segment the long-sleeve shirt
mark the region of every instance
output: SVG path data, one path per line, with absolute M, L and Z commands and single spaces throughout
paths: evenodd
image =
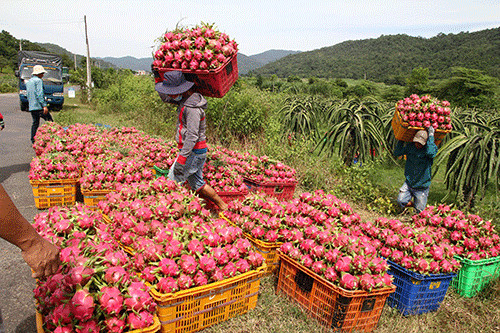
M 419 189 L 424 189 L 430 187 L 432 174 L 431 171 L 434 158 L 436 156 L 438 149 L 434 141 L 434 136 L 430 135 L 427 140 L 426 145 L 419 149 L 415 145 L 413 142 L 405 144 L 401 141 L 398 141 L 394 153 L 395 157 L 399 156 L 406 155 L 405 174 L 406 182 L 410 188 Z
M 26 87 L 27 97 L 29 105 L 29 111 L 42 110 L 47 104 L 45 98 L 43 87 L 43 83 L 42 79 L 35 75 L 33 75 L 30 80 L 26 81 Z

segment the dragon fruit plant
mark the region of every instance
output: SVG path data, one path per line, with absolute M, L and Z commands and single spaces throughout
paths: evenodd
M 396 219 L 379 218 L 372 222 L 363 222 L 359 225 L 362 231 L 373 240 L 372 244 L 374 244 L 382 257 L 387 258 L 406 269 L 423 275 L 436 274 L 443 274 L 454 273 L 460 269 L 460 263 L 454 258 L 455 252 L 452 246 L 446 241 L 444 232 L 432 227 L 417 227 L 413 225 L 407 225 Z
M 437 206 L 429 206 L 423 211 L 413 216 L 412 218 L 416 226 L 424 226 L 433 227 L 444 233 L 445 240 L 450 243 L 457 255 L 463 258 L 474 260 L 479 260 L 500 256 L 500 237 L 491 221 L 485 221 L 480 216 L 472 214 L 466 214 L 460 210 L 456 209 L 452 210 L 450 206 L 446 205 L 439 205 Z
M 78 179 L 80 176 L 80 167 L 74 156 L 62 150 L 61 152 L 45 153 L 39 156 L 35 156 L 30 163 L 30 170 L 28 175 L 30 180 L 53 180 L 74 179 Z
M 38 280 L 33 293 L 37 302 L 37 310 L 43 317 L 43 328 L 45 332 L 125 332 L 152 326 L 157 305 L 149 294 L 149 287 L 134 274 L 130 273 L 132 266 L 130 259 L 108 231 L 108 226 L 101 223 L 101 214 L 92 210 L 84 205 L 78 203 L 72 207 L 53 207 L 35 217 L 34 226 L 41 235 L 61 247 L 60 257 L 61 265 L 57 273 L 44 280 Z
M 448 130 L 452 130 L 450 102 L 446 101 L 440 101 L 430 96 L 426 95 L 420 97 L 416 94 L 412 94 L 411 96 L 397 102 L 396 107 L 396 111 L 400 114 L 402 121 L 413 127 L 424 127 L 426 128 L 432 126 L 436 129 Z
M 154 54 L 153 66 L 159 68 L 167 68 L 197 70 L 203 70 L 216 69 L 226 63 L 229 58 L 236 54 L 238 50 L 238 46 L 235 41 L 230 39 L 228 35 L 217 30 L 211 25 L 202 23 L 191 29 L 178 29 L 171 31 L 167 31 L 160 39 L 161 45 Z

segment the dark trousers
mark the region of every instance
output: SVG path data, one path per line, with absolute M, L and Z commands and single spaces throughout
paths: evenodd
M 30 111 L 33 119 L 31 130 L 31 142 L 34 143 L 34 138 L 36 134 L 40 122 L 40 118 L 44 119 L 46 121 L 53 121 L 52 117 L 50 113 L 44 114 L 43 115 L 43 110 L 32 110 L 34 111 Z

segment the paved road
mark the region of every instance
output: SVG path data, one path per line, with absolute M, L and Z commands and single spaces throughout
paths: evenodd
M 31 159 L 35 156 L 30 141 L 31 115 L 27 112 L 20 111 L 17 93 L 11 94 L 0 94 L 0 111 L 4 117 L 5 129 L 0 132 L 0 182 L 12 199 L 23 216 L 29 221 L 33 221 L 34 216 L 39 212 L 36 208 L 31 187 L 28 178 L 29 167 Z M 5 327 L 6 333 L 36 333 L 34 300 L 32 294 L 34 286 L 34 281 L 31 277 L 30 268 L 26 265 L 21 256 L 18 248 L 0 238 L 0 307 Z

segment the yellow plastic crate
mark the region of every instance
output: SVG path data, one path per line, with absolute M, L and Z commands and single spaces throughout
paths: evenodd
M 395 111 L 391 124 L 394 133 L 395 139 L 406 142 L 412 142 L 415 135 L 419 130 L 423 130 L 426 128 L 420 127 L 413 127 L 408 125 L 410 124 L 403 122 L 399 112 Z M 443 130 L 438 128 L 435 131 L 434 137 L 436 146 L 437 145 L 438 147 L 446 135 L 451 130 Z
M 259 268 L 225 280 L 194 288 L 173 293 L 165 294 L 159 293 L 153 286 L 150 291 L 157 304 L 157 312 L 161 325 L 161 333 L 183 333 L 196 332 L 247 312 L 256 307 L 260 284 L 260 280 L 265 269 L 265 264 Z
M 76 195 L 78 183 L 78 179 L 62 179 L 58 180 L 29 180 L 32 187 L 36 208 L 41 209 L 49 208 L 55 206 L 73 205 L 76 200 Z
M 126 332 L 129 333 L 151 333 L 158 332 L 160 328 L 160 322 L 157 316 L 158 315 L 154 315 L 154 321 L 153 325 L 150 326 L 142 329 L 138 329 Z M 37 333 L 46 333 L 46 332 L 43 328 L 43 317 L 37 310 L 36 312 L 36 321 Z
M 255 238 L 247 233 L 243 233 L 245 237 L 252 243 L 257 252 L 261 254 L 263 257 L 267 267 L 264 273 L 265 275 L 272 274 L 277 274 L 279 268 L 280 260 L 279 256 L 277 252 L 282 244 L 282 242 L 278 242 L 272 243 L 259 240 Z M 221 212 L 220 212 L 218 217 L 222 218 L 232 225 L 238 228 L 238 226 L 231 221 Z
M 107 194 L 113 191 L 111 190 L 92 190 L 90 191 L 82 191 L 82 193 L 84 200 L 84 204 L 88 206 L 93 209 L 97 209 L 97 206 L 100 200 L 105 200 Z

